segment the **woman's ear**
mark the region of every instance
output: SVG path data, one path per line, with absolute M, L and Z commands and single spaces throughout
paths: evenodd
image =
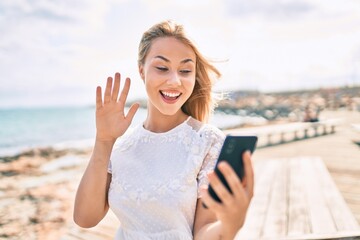
M 141 77 L 141 78 L 144 82 L 145 79 L 143 65 L 140 65 L 139 68 L 139 73 Z

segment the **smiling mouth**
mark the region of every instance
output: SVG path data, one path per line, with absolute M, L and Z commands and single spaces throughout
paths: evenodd
M 160 91 L 160 93 L 164 99 L 171 101 L 174 100 L 178 99 L 181 95 L 183 93 L 178 92 L 174 93 L 176 92 L 172 92 Z

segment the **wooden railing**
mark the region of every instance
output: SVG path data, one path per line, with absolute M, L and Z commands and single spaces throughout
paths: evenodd
M 259 138 L 257 146 L 258 148 L 272 146 L 300 140 L 332 134 L 336 132 L 336 127 L 341 123 L 341 119 L 331 119 L 329 120 L 324 120 L 324 121 L 309 123 L 311 122 L 302 122 L 292 123 L 277 125 L 269 125 L 261 127 L 242 128 L 223 131 L 227 134 L 240 135 L 255 135 Z

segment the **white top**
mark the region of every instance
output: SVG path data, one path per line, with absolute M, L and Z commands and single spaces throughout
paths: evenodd
M 133 132 L 120 138 L 112 152 L 108 171 L 113 175 L 109 190 L 108 199 L 110 207 L 120 221 L 120 226 L 114 239 L 129 240 L 155 240 L 193 240 L 193 228 L 196 203 L 200 192 L 198 187 L 209 184 L 206 174 L 214 168 L 218 156 L 225 137 L 224 133 L 215 127 L 207 124 L 202 124 L 190 116 L 186 121 L 166 133 L 153 133 L 140 126 L 136 127 Z

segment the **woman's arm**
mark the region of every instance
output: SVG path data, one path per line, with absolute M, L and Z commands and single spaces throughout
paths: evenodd
M 205 239 L 204 236 L 208 235 L 210 236 L 209 240 L 213 240 L 214 239 L 218 240 L 222 238 L 220 238 L 221 229 L 218 228 L 220 224 L 217 220 L 215 213 L 214 213 L 210 210 L 203 207 L 201 198 L 198 198 L 196 209 L 195 219 L 194 226 L 194 240 Z
M 214 172 L 209 174 L 209 181 L 214 190 L 221 200 L 222 204 L 217 202 L 208 194 L 207 189 L 203 189 L 202 194 L 202 198 L 199 198 L 196 210 L 194 228 L 194 239 L 199 240 L 233 240 L 239 230 L 243 226 L 245 219 L 247 210 L 253 195 L 254 181 L 250 152 L 246 152 L 243 157 L 244 161 L 245 176 L 242 183 L 230 165 L 223 161 L 218 167 L 224 176 L 230 187 L 233 194 L 231 194 L 221 182 Z M 202 205 L 201 200 L 207 205 L 208 209 L 205 209 Z
M 111 174 L 107 173 L 111 153 L 116 139 L 124 134 L 130 125 L 139 105 L 135 104 L 130 107 L 128 114 L 124 114 L 124 108 L 130 85 L 130 79 L 126 79 L 123 89 L 119 97 L 120 83 L 120 74 L 116 72 L 115 77 L 114 85 L 112 77 L 108 77 L 103 100 L 100 86 L 96 88 L 96 137 L 94 149 L 91 158 L 80 183 L 76 196 L 73 217 L 75 222 L 82 227 L 92 227 L 98 224 L 106 214 L 109 208 L 107 199 L 108 191 L 111 180 Z
M 79 185 L 75 199 L 74 214 L 73 216 L 75 223 L 82 227 L 87 228 L 94 227 L 101 221 L 108 211 L 108 205 L 107 196 L 109 187 L 111 180 L 111 174 L 107 173 L 109 160 L 113 145 L 113 142 L 106 142 L 96 141 L 94 149 L 91 158 Z

